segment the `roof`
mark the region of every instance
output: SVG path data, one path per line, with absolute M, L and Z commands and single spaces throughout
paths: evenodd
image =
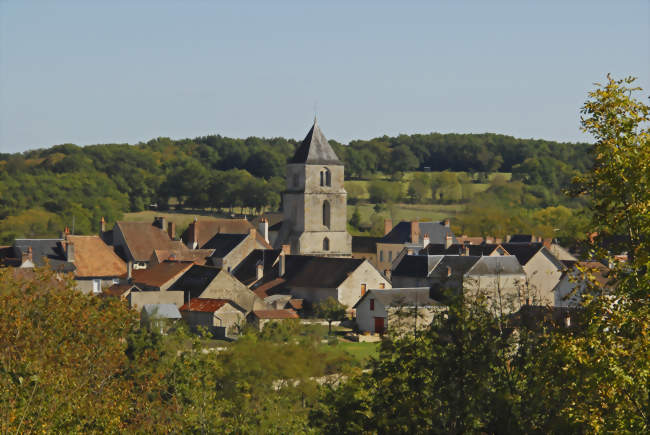
M 184 304 L 179 310 L 183 311 L 214 312 L 230 302 L 225 299 L 198 298 L 192 298 L 189 302 Z
M 151 258 L 155 257 L 158 263 L 165 261 L 190 261 L 199 264 L 205 264 L 208 257 L 210 257 L 214 251 L 211 249 L 189 249 L 184 247 L 179 249 L 155 249 Z
M 32 252 L 32 261 L 35 266 L 43 267 L 48 262 L 52 269 L 64 272 L 71 272 L 76 270 L 76 266 L 72 263 L 67 262 L 64 251 L 62 250 L 61 243 L 65 240 L 61 239 L 16 239 L 14 245 L 19 252 L 27 252 L 31 246 Z
M 211 220 L 198 220 L 191 223 L 181 236 L 183 243 L 188 244 L 192 238 L 191 232 L 196 228 L 197 244 L 199 248 L 203 248 L 205 244 L 209 242 L 215 235 L 220 233 L 225 234 L 248 234 L 250 230 L 254 228 L 252 224 L 247 219 L 235 219 L 219 218 Z M 266 242 L 261 234 L 257 231 L 256 240 L 264 245 L 268 245 L 267 248 L 272 248 Z
M 469 251 L 469 255 L 475 256 L 490 255 L 501 245 L 497 244 L 482 244 L 476 245 L 456 243 L 446 248 L 444 244 L 430 244 L 419 252 L 420 254 L 437 255 L 464 255 L 467 248 Z
M 608 277 L 610 270 L 608 267 L 599 262 L 595 261 L 580 261 L 573 264 L 576 265 L 586 272 L 590 274 L 596 281 L 600 286 L 605 287 L 610 282 Z
M 238 280 L 246 285 L 250 285 L 257 280 L 257 265 L 262 263 L 263 267 L 264 275 L 270 273 L 273 266 L 277 260 L 281 250 L 277 249 L 278 250 L 255 249 L 237 265 L 232 270 L 232 275 L 236 277 Z
M 297 287 L 335 288 L 342 284 L 352 272 L 354 272 L 365 260 L 361 259 L 307 256 L 291 255 L 287 255 L 285 266 L 285 278 L 290 286 Z
M 261 310 L 253 311 L 252 314 L 259 319 L 298 319 L 299 317 L 297 313 L 292 310 L 288 309 L 282 309 L 278 310 Z
M 494 257 L 484 256 L 479 258 L 467 273 L 469 276 L 478 275 L 526 275 L 523 269 L 515 256 L 496 256 Z
M 141 262 L 146 262 L 150 260 L 153 250 L 172 249 L 181 249 L 181 243 L 170 239 L 168 233 L 150 223 L 138 222 L 130 222 L 120 221 L 115 224 L 120 230 L 124 238 L 126 244 L 134 261 Z
M 68 235 L 66 238 L 67 243 L 72 243 L 74 247 L 74 254 L 75 276 L 80 277 L 114 277 L 122 275 L 126 269 L 126 263 L 98 236 L 84 236 Z
M 315 119 L 313 125 L 289 162 L 291 164 L 301 163 L 306 164 L 320 164 L 343 165 L 325 137 Z
M 381 237 L 357 236 L 352 236 L 352 253 L 367 253 L 376 254 L 376 246 L 377 242 L 381 240 Z
M 191 268 L 194 263 L 188 262 L 165 261 L 146 269 L 141 269 L 133 270 L 132 275 L 133 282 L 138 283 L 152 287 L 160 287 L 173 280 L 177 279 L 179 275 Z
M 192 265 L 179 279 L 170 286 L 168 290 L 181 290 L 185 292 L 185 294 L 192 298 L 198 298 L 221 271 L 221 269 L 219 268 L 201 265 Z
M 139 287 L 134 284 L 127 283 L 125 284 L 115 284 L 107 288 L 102 289 L 103 293 L 110 296 L 120 297 L 128 292 L 133 291 L 140 291 Z
M 451 272 L 451 277 L 462 278 L 480 258 L 491 258 L 489 257 L 466 256 L 450 255 L 445 255 L 431 271 L 429 275 L 438 278 L 447 278 Z M 500 258 L 499 256 L 494 258 Z
M 145 313 L 148 316 L 153 316 L 157 318 L 176 319 L 182 318 L 178 308 L 173 304 L 145 304 L 141 311 Z
M 304 306 L 304 300 L 302 299 L 293 298 L 289 300 L 288 303 L 291 307 L 293 309 L 297 311 L 302 310 Z
M 218 233 L 202 246 L 202 249 L 212 249 L 213 251 L 212 257 L 220 258 L 224 257 L 228 254 L 244 240 L 249 236 L 246 234 L 230 234 Z
M 355 309 L 365 298 L 371 298 L 379 301 L 385 307 L 394 307 L 398 306 L 407 307 L 422 306 L 420 307 L 441 305 L 440 302 L 430 297 L 430 291 L 428 287 L 420 287 L 416 288 L 398 288 L 383 290 L 371 290 L 365 293 L 363 297 L 354 305 Z
M 433 268 L 442 260 L 443 256 L 439 255 L 405 255 L 400 261 L 391 273 L 392 276 L 426 277 L 427 277 Z
M 543 248 L 543 243 L 505 243 L 501 245 L 506 249 L 506 251 L 512 255 L 516 256 L 518 260 L 522 266 L 528 263 L 528 262 L 539 250 Z
M 275 278 L 262 284 L 254 289 L 253 291 L 259 298 L 265 299 L 271 295 L 278 294 L 286 289 L 286 280 L 282 278 Z
M 423 239 L 425 234 L 429 235 L 430 243 L 437 244 L 444 244 L 447 236 L 452 236 L 452 243 L 457 243 L 454 235 L 450 228 L 439 222 L 418 222 L 419 230 L 419 239 L 417 243 L 421 245 L 423 244 Z M 407 221 L 402 221 L 393 227 L 391 231 L 381 238 L 380 243 L 389 243 L 398 244 L 411 243 L 411 222 Z

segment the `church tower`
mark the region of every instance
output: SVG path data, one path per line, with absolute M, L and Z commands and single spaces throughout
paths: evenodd
M 351 256 L 351 237 L 347 231 L 347 194 L 344 188 L 344 166 L 326 139 L 315 120 L 314 124 L 288 164 L 287 169 L 286 190 L 283 194 L 283 224 L 278 237 L 276 245 L 289 244 L 292 254 L 306 255 Z

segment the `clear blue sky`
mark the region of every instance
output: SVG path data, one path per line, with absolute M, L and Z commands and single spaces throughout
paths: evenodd
M 311 124 L 316 104 L 319 121 L 327 137 L 344 142 L 357 138 L 428 132 L 497 132 L 521 137 L 573 141 L 589 139 L 579 131 L 579 109 L 594 81 L 604 81 L 606 73 L 638 76 L 647 96 L 650 85 L 649 1 L 523 1 L 387 2 L 363 1 L 291 2 L 141 1 L 58 1 L 0 0 L 0 152 L 12 152 L 64 143 L 85 144 L 144 141 L 159 136 L 178 138 L 215 134 L 237 137 L 257 136 L 302 138 Z

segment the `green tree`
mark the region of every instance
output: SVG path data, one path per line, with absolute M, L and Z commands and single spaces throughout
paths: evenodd
M 329 297 L 319 303 L 315 307 L 315 313 L 318 317 L 326 319 L 328 322 L 328 335 L 331 335 L 331 327 L 332 321 L 339 320 L 344 320 L 346 313 L 346 306 L 342 304 L 336 299 L 332 297 Z
M 355 207 L 355 208 L 349 222 L 351 226 L 352 226 L 356 229 L 359 229 L 361 222 L 361 215 L 358 207 Z

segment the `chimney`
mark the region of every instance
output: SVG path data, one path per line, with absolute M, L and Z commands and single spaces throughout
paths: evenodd
M 286 255 L 290 255 L 291 251 L 290 249 L 290 245 L 288 244 L 284 244 L 282 245 L 281 246 L 281 252 Z
M 449 234 L 447 234 L 445 238 L 445 249 L 448 249 L 452 244 L 452 236 Z
M 392 219 L 385 219 L 384 222 L 384 235 L 388 234 L 392 229 Z
M 100 235 L 106 232 L 106 223 L 104 218 L 102 215 L 100 222 Z
M 505 238 L 505 242 L 509 242 L 511 238 L 511 235 L 506 235 Z
M 132 282 L 132 275 L 133 265 L 132 261 L 128 261 L 127 264 L 127 282 L 130 283 Z
M 286 258 L 285 260 L 286 255 L 284 252 L 284 248 L 283 251 L 280 255 L 279 258 L 279 265 L 278 276 L 282 278 L 285 274 L 286 268 Z M 283 245 L 283 249 L 284 247 L 289 245 Z
M 175 223 L 170 221 L 167 226 L 167 230 L 169 237 L 171 240 L 175 240 L 176 236 L 176 230 Z
M 446 218 L 448 219 L 444 219 L 443 224 L 445 227 L 449 228 L 450 226 L 450 219 Z
M 462 255 L 466 256 L 469 256 L 470 254 L 470 248 L 469 244 L 465 244 L 464 247 L 464 254 Z
M 423 237 L 423 248 L 426 248 L 430 243 L 430 238 L 428 233 L 425 233 Z
M 69 262 L 74 262 L 75 260 L 74 249 L 74 245 L 72 242 L 68 242 L 66 245 L 66 260 Z
M 154 217 L 154 220 L 153 225 L 164 231 L 166 230 L 166 225 L 165 218 L 163 217 Z
M 392 273 L 390 269 L 385 269 L 384 271 L 384 275 L 386 278 L 386 279 L 390 281 L 392 276 Z
M 259 280 L 263 278 L 264 272 L 264 266 L 262 262 L 259 262 L 256 266 L 256 279 Z
M 264 237 L 264 239 L 268 244 L 269 242 L 268 232 L 269 224 L 268 220 L 264 217 L 262 217 L 259 224 L 259 230 L 260 234 Z
M 257 230 L 254 228 L 250 228 L 248 232 L 248 233 L 251 238 L 251 239 L 255 240 L 257 236 Z
M 410 226 L 411 230 L 410 231 L 411 243 L 418 243 L 420 234 L 419 227 L 419 222 L 417 221 L 411 221 Z

